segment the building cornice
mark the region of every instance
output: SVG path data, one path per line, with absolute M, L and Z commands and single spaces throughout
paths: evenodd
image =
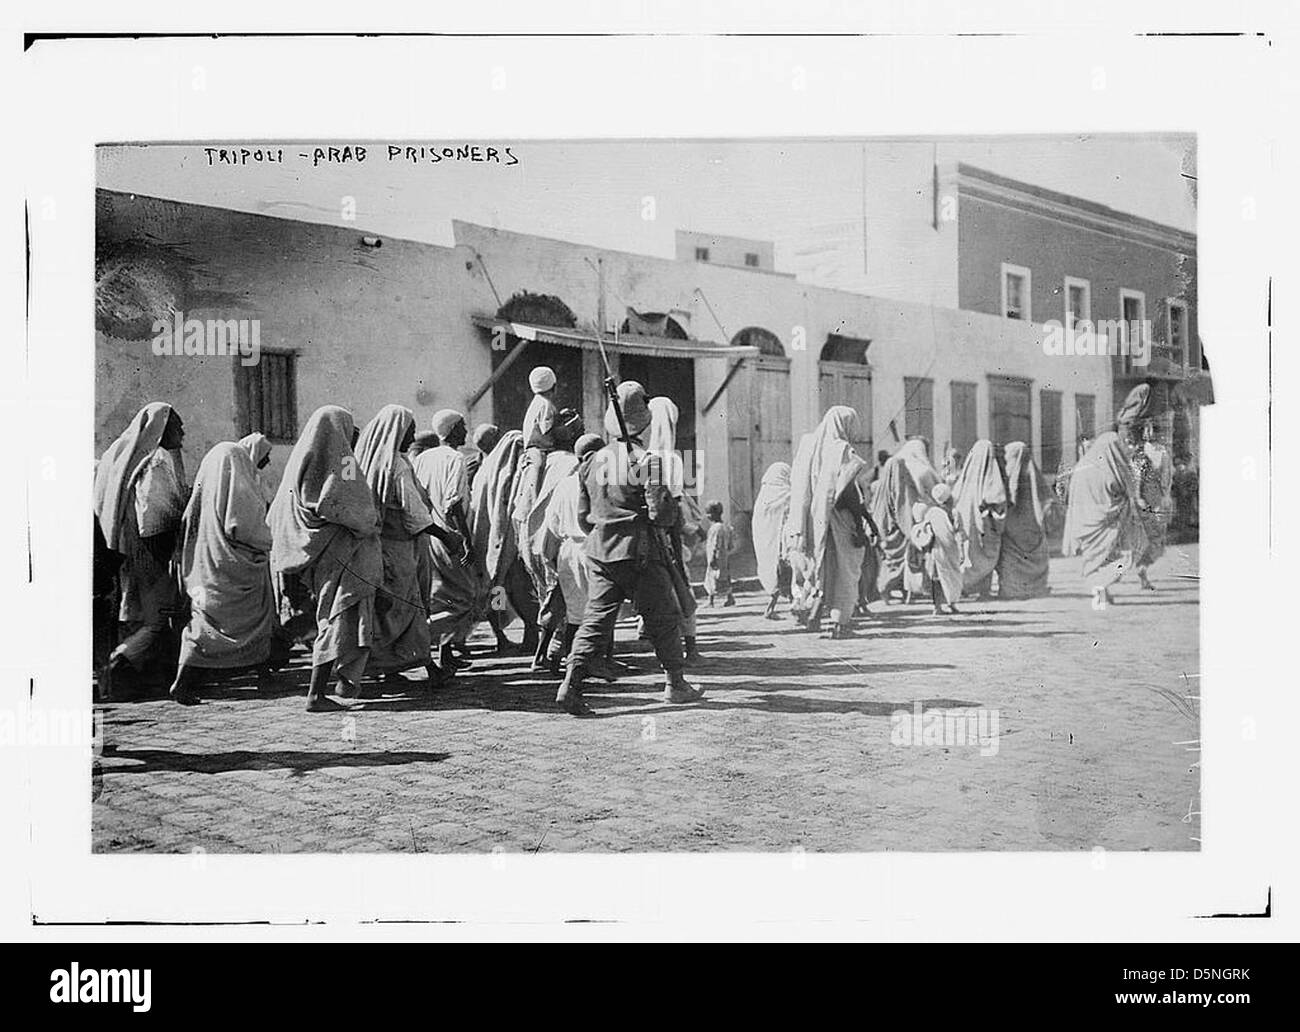
M 1008 178 L 960 162 L 950 176 L 960 195 L 997 204 L 1026 213 L 1184 255 L 1196 256 L 1196 235 L 1188 232 L 1096 203 Z

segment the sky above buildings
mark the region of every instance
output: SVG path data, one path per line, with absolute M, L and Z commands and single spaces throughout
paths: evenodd
M 376 234 L 451 245 L 453 219 L 642 254 L 673 257 L 677 228 L 775 241 L 777 270 L 808 274 L 800 254 L 817 251 L 817 279 L 848 281 L 844 271 L 861 262 L 864 215 L 868 237 L 873 221 L 891 219 L 902 189 L 929 193 L 931 162 L 959 161 L 1194 232 L 1194 139 L 1175 135 L 1105 135 L 871 140 L 706 142 L 692 141 L 551 142 L 446 140 L 438 145 L 497 149 L 497 161 L 408 159 L 407 141 L 390 141 L 403 152 L 390 160 L 389 141 L 365 141 L 366 161 L 317 160 L 316 147 L 342 146 L 348 141 L 309 141 L 283 144 L 284 163 L 214 164 L 202 145 L 125 145 L 99 149 L 98 186 L 292 219 L 347 225 Z

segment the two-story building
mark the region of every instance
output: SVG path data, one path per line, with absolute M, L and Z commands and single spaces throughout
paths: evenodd
M 958 307 L 1042 326 L 1054 321 L 1063 327 L 1121 324 L 1134 339 L 1123 341 L 1118 353 L 1094 359 L 1085 356 L 1062 360 L 1108 362 L 1113 382 L 1112 403 L 1116 409 L 1136 384 L 1150 383 L 1165 435 L 1175 455 L 1194 463 L 1198 451 L 1199 405 L 1211 401 L 1209 372 L 1197 336 L 1195 235 L 1095 203 L 1014 180 L 960 163 L 943 173 L 941 192 L 956 200 L 955 269 Z M 1094 419 L 1076 412 L 1078 421 L 1061 432 L 1063 446 L 1114 418 L 1113 410 L 1099 409 Z M 1054 397 L 1040 398 L 1040 420 L 1046 425 L 1060 425 Z M 1044 454 L 1044 467 L 1053 468 L 1049 454 Z

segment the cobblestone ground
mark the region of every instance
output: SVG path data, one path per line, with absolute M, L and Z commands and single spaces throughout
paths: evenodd
M 737 608 L 700 610 L 701 645 L 711 661 L 694 676 L 709 694 L 700 705 L 664 705 L 650 655 L 630 622 L 619 625 L 620 654 L 648 672 L 591 692 L 596 717 L 575 720 L 554 710 L 555 682 L 529 673 L 525 659 L 482 657 L 436 698 L 394 690 L 343 715 L 304 713 L 305 659 L 295 661 L 296 688 L 268 694 L 240 682 L 209 689 L 204 705 L 186 708 L 162 700 L 106 705 L 103 759 L 94 781 L 93 840 L 96 851 L 406 852 L 485 851 L 884 850 L 1196 850 L 1199 771 L 1187 743 L 1197 736 L 1198 620 L 1195 546 L 1172 547 L 1153 571 L 1157 593 L 1122 584 L 1114 607 L 1095 611 L 1073 561 L 1053 560 L 1051 597 L 1025 602 L 966 602 L 961 616 L 935 619 L 925 606 L 891 605 L 858 622 L 858 639 L 832 642 L 764 619 L 758 595 L 741 596 Z M 940 709 L 985 720 L 983 742 L 951 720 L 945 744 Z

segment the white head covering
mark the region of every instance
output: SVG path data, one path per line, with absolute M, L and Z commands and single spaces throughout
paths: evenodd
M 540 394 L 550 390 L 557 384 L 556 376 L 553 370 L 547 366 L 537 366 L 529 373 L 529 383 L 533 393 Z
M 785 553 L 783 542 L 786 521 L 790 506 L 791 490 L 791 465 L 785 462 L 776 462 L 769 467 L 762 479 L 760 491 L 754 501 L 751 530 L 757 563 L 757 572 L 765 591 L 770 593 L 778 589 L 779 564 Z
M 253 432 L 241 438 L 238 443 L 249 455 L 255 470 L 260 468 L 260 462 L 271 455 L 272 447 L 266 436 L 258 432 Z
M 650 423 L 646 438 L 646 449 L 659 456 L 667 485 L 674 496 L 681 497 L 684 489 L 684 470 L 683 459 L 676 449 L 676 431 L 680 410 L 670 398 L 660 396 L 649 400 Z
M 351 413 L 336 406 L 323 406 L 311 415 L 289 457 L 281 482 L 266 519 L 273 533 L 271 561 L 275 570 L 288 573 L 304 571 L 320 557 L 341 526 L 358 535 L 372 534 L 378 529 L 379 517 L 371 487 L 358 470 L 351 443 L 354 423 Z
M 972 541 L 983 541 L 985 521 L 982 517 L 981 506 L 1005 506 L 1007 497 L 1003 474 L 998 465 L 994 445 L 986 438 L 975 442 L 970 450 L 954 489 L 956 515 L 963 530 Z
M 864 464 L 851 445 L 859 429 L 859 417 L 856 410 L 848 406 L 831 406 L 815 429 L 801 439 L 791 473 L 791 499 L 786 533 L 799 540 L 790 543 L 821 565 L 829 517 L 843 476 L 858 477 Z
M 448 408 L 437 411 L 432 418 L 432 430 L 444 441 L 453 428 L 459 423 L 465 422 L 465 417 L 458 411 Z
M 400 467 L 408 461 L 400 450 L 407 434 L 414 429 L 415 418 L 411 410 L 399 405 L 391 404 L 382 408 L 361 432 L 354 450 L 361 471 L 374 492 L 376 504 L 381 507 L 393 503 L 397 497 L 398 474 Z
M 106 542 L 110 548 L 117 550 L 131 487 L 147 460 L 160 445 L 172 408 L 167 403 L 155 402 L 143 407 L 113 444 L 106 450 L 96 470 L 93 499 L 95 512 Z

